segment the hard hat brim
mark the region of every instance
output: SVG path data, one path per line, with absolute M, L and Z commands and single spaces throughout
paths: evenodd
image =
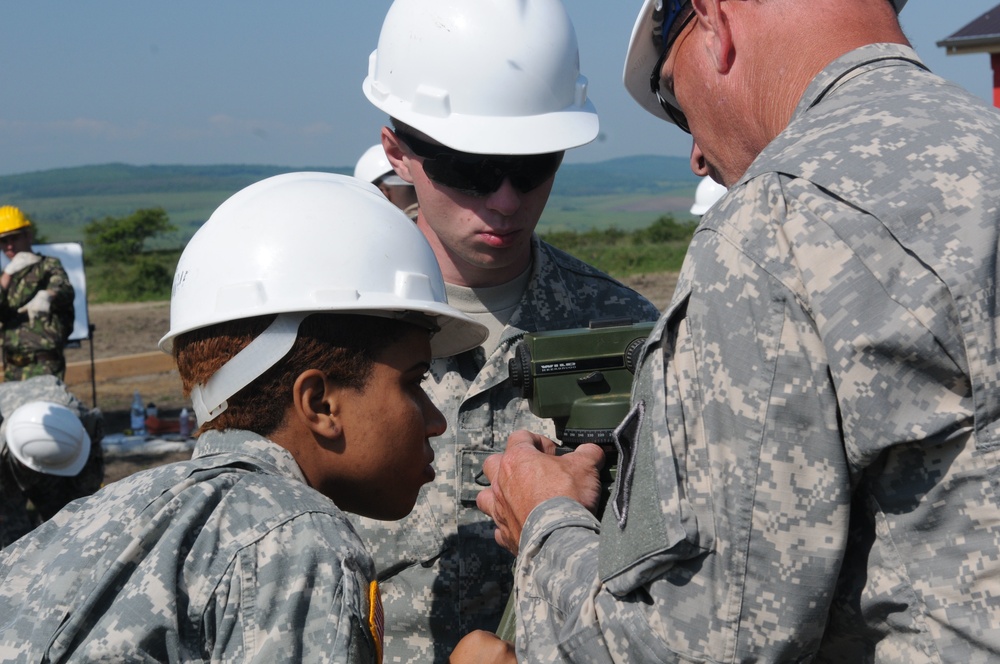
M 397 97 L 380 95 L 374 90 L 372 76 L 367 76 L 363 84 L 363 91 L 370 102 L 391 117 L 417 129 L 445 146 L 467 153 L 489 155 L 523 155 L 544 154 L 563 151 L 590 143 L 598 137 L 600 126 L 596 108 L 589 98 L 579 105 L 552 112 L 528 116 L 484 116 L 454 113 L 437 117 L 414 111 L 411 104 Z
M 335 314 L 364 315 L 385 318 L 402 318 L 404 313 L 411 312 L 424 314 L 432 318 L 440 329 L 431 337 L 431 353 L 434 358 L 447 357 L 461 353 L 481 345 L 488 336 L 487 328 L 449 305 L 441 304 L 418 307 L 405 305 L 401 302 L 391 303 L 387 302 L 380 307 L 376 302 L 369 300 L 353 308 L 344 305 L 334 309 L 320 309 L 304 312 L 308 314 Z M 164 353 L 171 354 L 174 339 L 183 334 L 210 326 L 202 325 L 179 330 L 172 330 L 159 341 L 158 346 Z M 249 310 L 246 316 L 234 315 L 231 321 L 260 315 Z M 304 309 L 291 307 L 288 311 L 272 313 L 302 313 Z

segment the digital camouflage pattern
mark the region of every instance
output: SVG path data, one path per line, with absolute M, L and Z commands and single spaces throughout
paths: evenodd
M 430 440 L 435 452 L 436 479 L 422 488 L 414 510 L 401 521 L 385 522 L 352 517 L 375 560 L 382 588 L 386 619 L 385 662 L 445 662 L 461 636 L 474 629 L 496 630 L 511 589 L 513 557 L 494 543 L 492 522 L 476 508 L 475 500 L 484 480 L 477 480 L 484 458 L 504 449 L 508 435 L 521 427 L 555 436 L 552 420 L 538 420 L 508 378 L 508 364 L 517 341 L 527 332 L 586 327 L 591 320 L 628 317 L 636 321 L 656 320 L 657 309 L 632 289 L 535 238 L 533 271 L 526 293 L 488 359 L 482 347 L 454 357 L 434 360 L 423 387 L 447 419 L 448 429 L 443 436 Z
M 5 381 L 13 381 L 40 375 L 52 375 L 65 378 L 64 346 L 73 329 L 74 317 L 74 289 L 61 263 L 57 258 L 45 256 L 42 260 L 14 274 L 7 291 L 0 290 L 0 322 L 3 338 Z M 19 313 L 18 309 L 29 302 L 40 290 L 49 290 L 54 293 L 49 314 L 40 314 L 31 324 L 28 313 Z
M 141 472 L 109 485 L 88 499 L 75 502 L 12 547 L 0 552 L 0 659 L 6 662 L 189 661 L 273 662 L 376 662 L 375 644 L 369 629 L 369 586 L 375 575 L 371 560 L 342 512 L 326 497 L 309 487 L 289 451 L 248 431 L 203 433 L 196 445 L 193 459 Z
M 87 463 L 78 475 L 71 477 L 47 475 L 27 469 L 10 454 L 6 446 L 5 427 L 0 423 L 0 548 L 6 547 L 44 521 L 50 518 L 72 500 L 92 494 L 102 486 L 104 474 L 104 462 L 101 441 L 104 434 L 101 410 L 86 408 L 56 376 L 41 376 L 20 381 L 0 383 L 0 418 L 6 420 L 19 406 L 36 401 L 46 401 L 63 405 L 77 412 L 91 440 L 91 448 Z
M 691 245 L 673 301 L 652 335 L 633 390 L 633 413 L 618 430 L 622 454 L 613 505 L 600 524 L 576 502 L 558 498 L 536 508 L 525 524 L 516 572 L 518 603 L 517 649 L 520 661 L 624 662 L 765 661 L 982 663 L 1000 658 L 1000 501 L 997 494 L 1000 411 L 1000 357 L 998 353 L 997 250 L 1000 233 L 1000 115 L 966 92 L 926 71 L 911 48 L 881 44 L 858 49 L 833 62 L 811 83 L 786 130 L 767 147 L 736 186 L 705 216 Z

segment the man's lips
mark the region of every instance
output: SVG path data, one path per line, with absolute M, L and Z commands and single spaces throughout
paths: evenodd
M 497 230 L 489 230 L 478 233 L 481 239 L 489 245 L 495 247 L 503 247 L 508 246 L 514 243 L 521 232 L 517 229 L 507 231 Z

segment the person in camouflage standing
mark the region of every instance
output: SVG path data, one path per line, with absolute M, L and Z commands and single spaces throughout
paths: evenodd
M 65 377 L 64 347 L 73 327 L 74 319 L 74 289 L 59 259 L 32 253 L 33 226 L 21 210 L 12 206 L 2 206 L 0 210 L 0 246 L 9 261 L 0 275 L 0 323 L 2 327 L 5 377 L 5 381 L 15 381 L 34 376 L 53 375 L 61 379 Z
M 103 418 L 101 410 L 86 408 L 56 376 L 40 376 L 18 381 L 0 383 L 0 416 L 4 420 L 0 427 L 0 548 L 5 547 L 53 516 L 72 500 L 92 494 L 103 485 L 104 463 L 101 442 L 103 435 Z M 6 422 L 23 406 L 37 403 L 57 404 L 81 421 L 82 431 L 86 433 L 86 445 L 80 436 L 73 440 L 79 447 L 71 445 L 53 457 L 24 457 L 32 450 L 11 449 Z M 58 427 L 52 427 L 51 438 L 60 443 Z
M 201 425 L 192 460 L 155 467 L 110 484 L 93 496 L 70 504 L 53 518 L 0 553 L 0 661 L 96 662 L 381 662 L 382 606 L 372 561 L 343 513 L 349 510 L 374 518 L 399 519 L 411 509 L 420 486 L 433 478 L 431 437 L 442 434 L 447 423 L 420 386 L 433 355 L 460 352 L 483 341 L 486 329 L 447 305 L 443 281 L 432 251 L 411 221 L 373 186 L 350 177 L 323 173 L 292 173 L 265 179 L 231 196 L 191 238 L 178 262 L 171 297 L 170 328 L 159 347 L 171 350 Z
M 526 662 L 990 662 L 1000 659 L 1000 303 L 997 289 L 1000 236 L 1000 113 L 966 91 L 930 73 L 906 41 L 896 17 L 905 0 L 644 1 L 624 67 L 626 87 L 645 109 L 693 133 L 692 166 L 729 186 L 729 192 L 705 214 L 691 244 L 673 300 L 648 340 L 633 389 L 633 412 L 617 430 L 620 473 L 602 523 L 584 505 L 593 505 L 600 450 L 590 445 L 560 458 L 536 450 L 549 445 L 538 436 L 522 432 L 484 466 L 492 487 L 480 494 L 480 507 L 497 520 L 496 540 L 518 553 L 517 657 Z
M 381 129 L 383 150 L 399 176 L 415 185 L 419 206 L 416 224 L 430 242 L 444 274 L 450 303 L 490 328 L 490 336 L 480 347 L 452 358 L 435 360 L 423 385 L 449 422 L 448 434 L 436 441 L 436 479 L 423 490 L 411 516 L 395 523 L 354 520 L 376 563 L 385 598 L 387 662 L 444 662 L 464 631 L 497 628 L 511 588 L 512 557 L 493 543 L 490 522 L 474 507 L 483 458 L 501 449 L 509 433 L 526 426 L 554 432 L 553 422 L 536 418 L 507 374 L 518 341 L 528 332 L 587 327 L 591 321 L 615 318 L 637 322 L 654 320 L 659 313 L 649 301 L 605 274 L 540 240 L 534 233 L 566 150 L 594 140 L 600 124 L 581 72 L 575 31 L 560 0 L 396 0 L 386 15 L 363 89 L 370 102 L 389 116 L 393 127 Z

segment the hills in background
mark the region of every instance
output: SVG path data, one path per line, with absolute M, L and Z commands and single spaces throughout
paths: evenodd
M 35 221 L 44 242 L 82 241 L 84 224 L 94 219 L 123 216 L 141 208 L 163 207 L 179 232 L 161 239 L 162 248 L 181 247 L 220 203 L 238 190 L 266 177 L 296 170 L 309 170 L 350 174 L 354 167 L 285 167 L 262 165 L 144 166 L 105 164 L 0 176 L 0 205 L 17 205 Z M 680 219 L 687 219 L 698 180 L 691 172 L 686 157 L 634 156 L 594 163 L 566 163 L 561 167 L 547 207 L 539 226 L 540 230 L 582 230 L 614 226 L 627 230 L 647 226 L 667 212 Z

